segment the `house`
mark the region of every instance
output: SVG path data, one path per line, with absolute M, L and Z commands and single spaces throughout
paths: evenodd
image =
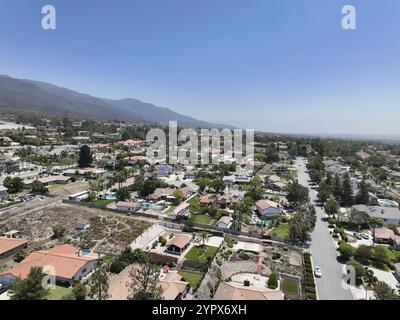
M 31 187 L 34 181 L 37 180 L 43 184 L 45 186 L 56 184 L 67 184 L 71 181 L 71 177 L 63 176 L 64 175 L 59 175 L 57 176 L 51 176 L 35 179 L 25 180 L 24 183 L 25 187 Z
M 120 145 L 126 148 L 131 149 L 135 147 L 136 146 L 140 145 L 143 142 L 139 140 L 127 139 L 129 140 L 126 140 L 119 142 L 119 146 Z
M 396 225 L 400 225 L 400 212 L 399 208 L 389 207 L 372 206 L 368 208 L 367 213 L 371 219 L 372 218 L 373 218 L 382 220 L 385 225 L 394 224 Z
M 99 259 L 89 255 L 84 256 L 80 255 L 79 250 L 70 245 L 66 244 L 66 245 L 57 246 L 49 250 L 40 251 L 36 251 L 32 253 L 21 262 L 14 267 L 0 273 L 0 283 L 5 287 L 9 287 L 11 284 L 17 277 L 25 279 L 29 273 L 32 267 L 41 267 L 44 273 L 55 273 L 56 282 L 71 285 L 76 280 L 87 275 L 89 273 L 95 268 Z
M 256 208 L 259 214 L 263 216 L 270 216 L 274 215 L 283 214 L 283 211 L 282 206 L 275 202 L 270 200 L 263 200 L 263 199 L 256 202 Z
M 196 190 L 192 188 L 189 186 L 184 186 L 179 189 L 182 192 L 184 199 L 188 199 L 189 198 L 196 193 Z
M 134 212 L 140 209 L 140 203 L 138 202 L 132 202 L 122 201 L 118 201 L 116 204 L 117 211 L 118 210 L 129 212 Z
M 11 230 L 3 233 L 3 237 L 10 238 L 18 238 L 20 233 L 20 231 L 16 230 Z
M 75 229 L 80 231 L 84 231 L 88 229 L 88 227 L 89 229 L 91 224 L 90 221 L 81 221 L 76 225 Z
M 216 224 L 217 227 L 220 228 L 229 229 L 233 222 L 233 218 L 229 216 L 224 216 L 220 218 L 220 219 Z
M 182 281 L 169 281 L 163 280 L 159 282 L 159 284 L 163 290 L 162 294 L 163 300 L 181 300 L 184 293 L 187 291 L 188 287 L 190 287 L 188 282 Z
M 138 155 L 134 156 L 130 156 L 126 157 L 123 159 L 127 164 L 132 166 L 136 164 L 141 161 L 146 161 L 147 163 L 147 157 Z
M 163 200 L 174 200 L 173 193 L 178 189 L 166 188 L 157 188 L 152 194 L 148 196 L 148 200 L 156 202 Z
M 356 153 L 356 154 L 359 159 L 363 161 L 367 160 L 370 156 L 370 155 L 363 150 L 361 150 Z
M 380 228 L 375 228 L 373 234 L 374 238 L 374 242 L 384 244 L 392 245 L 396 250 L 400 249 L 400 235 L 394 234 L 396 233 L 391 230 L 387 228 L 384 227 Z
M 1 202 L 7 199 L 8 195 L 7 191 L 9 190 L 5 187 L 1 185 L 0 186 L 0 202 Z
M 135 179 L 134 177 L 131 177 L 126 180 L 127 181 L 120 183 L 122 184 L 116 183 L 110 188 L 112 191 L 116 191 L 122 188 L 131 188 L 129 187 L 133 186 Z
M 84 191 L 83 191 L 70 195 L 68 198 L 70 201 L 79 202 L 88 198 L 90 194 L 90 191 L 88 190 Z
M 28 241 L 27 241 L 23 239 L 18 239 L 6 237 L 0 237 L 0 260 L 1 260 L 8 257 L 13 255 L 19 251 L 27 247 Z
M 210 205 L 214 203 L 216 203 L 217 199 L 216 195 L 208 194 L 207 195 L 201 196 L 199 201 L 201 205 Z
M 169 176 L 172 171 L 172 167 L 170 165 L 164 164 L 158 164 L 160 165 L 155 165 L 155 168 L 156 174 L 158 178 L 165 177 Z
M 228 282 L 221 281 L 216 291 L 214 296 L 214 300 L 284 300 L 284 293 L 280 290 L 272 290 L 265 287 L 246 286 L 239 284 Z
M 188 247 L 189 246 L 192 239 L 191 235 L 180 234 L 175 236 L 167 243 L 166 248 L 166 252 L 179 255 L 183 253 Z
M 189 215 L 189 208 L 190 204 L 186 202 L 183 202 L 174 209 L 171 213 L 172 216 L 179 217 L 188 217 Z

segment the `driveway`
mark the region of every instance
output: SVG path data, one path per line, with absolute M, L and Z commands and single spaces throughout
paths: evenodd
M 329 232 L 328 223 L 322 220 L 325 216 L 325 211 L 321 208 L 316 206 L 317 220 L 315 228 L 311 235 L 311 249 L 313 265 L 321 267 L 322 277 L 316 279 L 318 299 L 323 300 L 354 300 L 350 290 L 342 288 L 342 282 L 344 271 L 344 266 L 337 261 L 337 252 L 330 234 Z M 309 175 L 306 171 L 305 158 L 296 158 L 296 168 L 298 171 L 298 180 L 300 184 L 308 188 L 311 203 L 314 203 L 317 198 L 317 194 L 316 190 L 313 190 L 309 184 Z

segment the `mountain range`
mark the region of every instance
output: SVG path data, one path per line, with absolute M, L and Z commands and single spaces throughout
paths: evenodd
M 228 126 L 210 123 L 177 113 L 167 108 L 158 106 L 135 99 L 129 98 L 118 100 L 108 99 L 96 97 L 40 81 L 36 81 L 24 79 L 18 79 L 5 75 L 0 75 L 0 110 L 11 112 L 21 112 L 34 113 L 43 115 L 62 116 L 68 113 L 70 117 L 81 118 L 86 118 L 102 120 L 118 120 L 135 123 L 155 123 L 164 124 L 170 121 L 177 121 L 178 125 L 186 127 L 219 128 L 232 127 Z

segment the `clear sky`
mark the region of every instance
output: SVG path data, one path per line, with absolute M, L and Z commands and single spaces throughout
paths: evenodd
M 400 134 L 400 0 L 139 0 L 0 0 L 0 74 L 45 81 L 101 97 L 114 98 L 131 97 L 170 108 L 175 111 L 204 120 L 235 124 L 243 127 L 282 132 L 319 133 Z M 44 31 L 41 27 L 41 7 L 46 4 L 53 4 L 57 10 L 57 31 Z M 342 30 L 341 25 L 341 7 L 347 4 L 354 5 L 357 11 L 357 30 Z

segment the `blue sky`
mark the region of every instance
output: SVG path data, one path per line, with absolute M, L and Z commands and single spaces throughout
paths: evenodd
M 132 97 L 170 108 L 178 112 L 205 120 L 232 123 L 242 127 L 281 132 L 316 133 L 400 134 L 400 0 L 201 0 L 84 0 L 0 0 L 0 74 L 45 81 L 101 97 L 114 98 Z M 57 10 L 57 31 L 44 31 L 41 27 L 41 7 L 46 4 L 53 4 Z M 354 5 L 357 11 L 357 30 L 346 31 L 341 28 L 341 8 L 348 3 Z

